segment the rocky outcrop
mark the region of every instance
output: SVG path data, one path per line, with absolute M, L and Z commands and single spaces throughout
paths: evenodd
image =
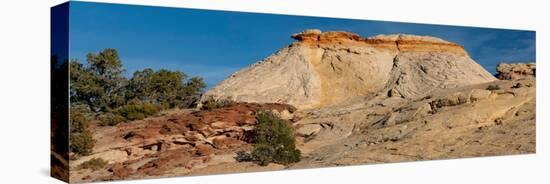
M 442 159 L 533 153 L 536 146 L 535 97 L 536 85 L 533 79 L 515 81 L 500 80 L 487 83 L 437 91 L 429 94 L 424 98 L 414 100 L 385 98 L 359 102 L 354 105 L 335 108 L 327 108 L 305 111 L 302 119 L 295 124 L 299 132 L 306 132 L 298 138 L 300 143 L 299 147 L 306 156 L 301 162 L 291 166 L 291 168 L 304 168 L 379 163 Z M 499 86 L 498 90 L 488 86 Z
M 168 172 L 178 168 L 188 172 L 193 169 L 204 167 L 213 164 L 219 164 L 218 157 L 225 154 L 231 155 L 237 150 L 249 148 L 251 141 L 251 131 L 256 122 L 255 113 L 259 110 L 268 110 L 287 119 L 294 119 L 293 114 L 296 109 L 290 105 L 273 103 L 267 104 L 245 103 L 235 103 L 230 106 L 206 111 L 180 110 L 165 113 L 159 117 L 154 117 L 122 124 L 112 127 L 95 127 L 93 131 L 96 144 L 91 155 L 79 158 L 70 162 L 71 167 L 75 168 L 82 163 L 93 158 L 100 158 L 107 161 L 110 165 L 107 170 L 93 172 L 83 176 L 77 171 L 72 170 L 71 180 L 76 182 L 93 180 L 110 180 L 164 175 Z M 225 162 L 236 162 L 230 155 L 230 160 Z
M 497 75 L 498 79 L 505 80 L 512 80 L 527 79 L 531 79 L 536 77 L 536 64 L 534 63 L 516 63 L 512 64 L 502 63 L 497 66 Z
M 301 109 L 307 109 L 345 104 L 360 99 L 371 98 L 378 96 L 408 98 L 417 98 L 433 90 L 450 88 L 493 81 L 494 77 L 471 59 L 460 45 L 432 37 L 399 34 L 395 35 L 380 35 L 368 38 L 364 38 L 356 34 L 340 31 L 322 32 L 318 30 L 307 30 L 291 36 L 296 42 L 261 61 L 237 72 L 208 91 L 204 97 L 211 96 L 215 98 L 229 98 L 238 101 L 266 103 L 271 102 L 290 104 Z
M 112 127 L 93 127 L 94 137 L 97 141 L 92 155 L 73 160 L 68 164 L 73 168 L 92 158 L 102 158 L 109 162 L 108 167 L 95 171 L 89 170 L 83 171 L 71 170 L 71 182 L 78 182 L 155 177 L 258 171 L 379 163 L 534 153 L 536 149 L 536 88 L 534 64 L 500 64 L 498 70 L 499 81 L 471 59 L 460 45 L 432 37 L 408 35 L 382 35 L 366 38 L 352 33 L 336 31 L 307 30 L 291 36 L 298 41 L 263 60 L 236 73 L 208 91 L 205 96 L 240 101 L 214 110 L 187 109 L 175 109 L 163 112 L 159 116 L 122 124 Z M 302 155 L 301 161 L 290 165 L 270 164 L 264 167 L 251 162 L 238 162 L 236 158 L 239 151 L 252 152 L 250 133 L 256 122 L 255 113 L 259 110 L 268 110 L 292 123 L 296 134 L 296 145 Z

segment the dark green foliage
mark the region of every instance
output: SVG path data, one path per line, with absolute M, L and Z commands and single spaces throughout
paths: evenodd
M 105 93 L 103 87 L 99 78 L 95 75 L 87 68 L 82 65 L 76 61 L 70 61 L 70 97 L 72 105 L 79 104 L 83 104 L 88 105 L 90 109 L 94 109 L 99 110 L 104 105 L 102 100 Z
M 119 57 L 118 52 L 114 49 L 108 48 L 96 54 L 92 53 L 88 53 L 86 56 L 87 60 L 90 65 L 91 70 L 95 73 L 106 78 L 113 79 L 120 77 L 124 70 L 122 68 L 122 63 Z
M 89 53 L 87 56 L 88 65 L 84 66 L 76 61 L 70 61 L 70 89 L 71 103 L 88 105 L 91 110 L 95 112 L 105 112 L 110 110 L 115 107 L 122 105 L 125 101 L 124 93 L 126 80 L 123 76 L 124 71 L 120 59 L 116 50 L 112 49 L 105 49 L 97 54 Z
M 93 150 L 94 142 L 91 132 L 89 130 L 89 121 L 87 117 L 78 109 L 72 108 L 70 111 L 70 146 L 70 151 L 80 155 L 87 155 L 91 154 Z
M 86 132 L 75 133 L 71 133 L 70 138 L 70 146 L 71 152 L 77 153 L 77 154 L 86 156 L 92 153 L 94 144 L 95 142 L 90 131 L 84 131 Z
M 240 162 L 254 161 L 254 159 L 251 154 L 244 151 L 239 151 L 235 153 L 237 154 L 236 155 L 235 159 Z
M 206 84 L 203 79 L 202 77 L 192 77 L 186 82 L 185 86 L 185 90 L 184 90 L 187 95 L 193 95 L 198 94 L 202 92 L 205 87 L 206 89 Z
M 254 149 L 251 154 L 253 159 L 263 166 L 269 164 L 270 162 L 282 164 L 288 164 L 300 161 L 300 151 L 296 149 L 295 142 L 294 132 L 292 128 L 289 124 L 272 113 L 267 111 L 258 111 L 256 117 L 257 123 L 253 131 L 255 140 Z
M 126 121 L 126 118 L 118 114 L 112 113 L 113 112 L 109 112 L 98 116 L 98 118 L 101 122 L 100 125 L 105 126 L 113 126 Z
M 178 71 L 172 71 L 163 69 L 156 71 L 149 69 L 135 72 L 130 80 L 126 79 L 123 74 L 124 70 L 120 59 L 118 53 L 115 49 L 106 49 L 97 53 L 89 53 L 87 56 L 87 64 L 82 64 L 75 60 L 71 61 L 69 65 L 70 77 L 70 100 L 71 106 L 80 106 L 87 111 L 85 114 L 91 117 L 96 117 L 101 121 L 101 125 L 115 125 L 123 121 L 141 119 L 155 114 L 162 109 L 179 107 L 180 108 L 188 108 L 196 105 L 206 85 L 201 77 L 197 77 L 189 78 L 185 73 Z
M 80 109 L 73 107 L 70 110 L 70 132 L 83 132 L 87 130 L 88 130 L 89 124 L 89 120 L 84 113 Z
M 227 107 L 234 105 L 235 103 L 233 100 L 229 99 L 214 99 L 214 97 L 210 96 L 203 102 L 201 109 L 202 110 L 212 110 L 220 108 Z
M 89 160 L 85 162 L 84 162 L 78 166 L 78 169 L 90 169 L 94 171 L 104 168 L 104 167 L 109 163 L 101 158 L 93 158 Z
M 133 101 L 128 104 L 121 107 L 115 111 L 116 113 L 117 114 L 130 121 L 143 119 L 150 116 L 154 115 L 159 112 L 161 108 L 156 105 L 149 103 L 138 101 Z
M 498 85 L 489 85 L 486 89 L 491 91 L 496 90 L 500 90 L 500 86 Z
M 202 78 L 196 77 L 190 79 L 184 83 L 187 79 L 187 75 L 179 71 L 171 71 L 163 69 L 155 72 L 151 69 L 147 69 L 135 72 L 127 87 L 128 92 L 127 99 L 138 99 L 145 102 L 160 105 L 165 108 L 182 107 L 190 107 L 198 98 L 206 86 Z

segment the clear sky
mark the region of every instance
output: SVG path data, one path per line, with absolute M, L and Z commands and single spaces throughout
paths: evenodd
M 365 37 L 381 34 L 390 34 L 401 33 L 434 36 L 463 45 L 473 59 L 493 73 L 497 64 L 501 62 L 535 61 L 535 31 L 526 31 L 448 26 L 372 21 L 280 15 L 219 11 L 172 8 L 91 3 L 83 2 L 70 2 L 70 57 L 85 62 L 85 55 L 89 52 L 97 52 L 105 48 L 116 48 L 119 52 L 128 77 L 135 71 L 146 68 L 180 70 L 192 76 L 202 76 L 210 88 L 214 85 L 238 70 L 262 59 L 293 42 L 289 35 L 306 29 L 315 28 L 325 31 L 338 30 L 353 32 Z

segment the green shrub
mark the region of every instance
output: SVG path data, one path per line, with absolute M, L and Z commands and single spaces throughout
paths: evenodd
M 254 149 L 251 154 L 253 160 L 257 162 L 259 165 L 264 166 L 265 166 L 272 162 L 276 162 L 274 161 L 275 153 L 275 148 L 272 146 L 264 144 L 256 144 L 254 147 Z
M 92 152 L 94 144 L 94 140 L 93 139 L 92 134 L 89 130 L 89 121 L 85 114 L 79 110 L 75 108 L 71 108 L 70 111 L 70 140 L 69 146 L 71 152 L 81 155 L 88 155 Z
M 263 166 L 267 165 L 271 162 L 281 164 L 288 164 L 300 161 L 300 151 L 296 149 L 295 142 L 294 132 L 292 128 L 289 124 L 272 113 L 267 111 L 259 111 L 256 115 L 257 123 L 253 131 L 254 137 L 254 148 L 251 154 L 254 161 Z
M 121 107 L 116 110 L 116 114 L 120 115 L 121 116 L 130 121 L 143 119 L 150 116 L 157 114 L 160 110 L 160 107 L 150 103 L 141 102 L 137 101 L 134 101 L 130 103 Z
M 79 109 L 75 108 L 71 108 L 70 111 L 70 132 L 83 132 L 87 130 L 89 126 L 89 118 Z
M 93 158 L 89 160 L 85 162 L 84 162 L 78 166 L 78 169 L 90 169 L 94 171 L 100 169 L 104 168 L 104 167 L 109 163 L 101 158 Z
M 254 161 L 254 160 L 251 154 L 244 151 L 238 151 L 237 153 L 236 151 L 236 156 L 234 157 L 238 162 L 253 161 Z
M 126 118 L 118 114 L 110 113 L 106 113 L 101 115 L 97 118 L 101 121 L 100 125 L 105 126 L 114 126 L 122 122 L 126 121 Z
M 92 153 L 95 141 L 94 140 L 90 131 L 83 131 L 85 132 L 80 132 L 78 133 L 74 132 L 70 134 L 70 146 L 71 152 L 77 153 L 77 154 L 86 156 Z
M 234 105 L 236 102 L 230 99 L 231 98 L 226 98 L 214 99 L 214 97 L 210 96 L 203 102 L 201 109 L 202 110 L 206 110 L 208 111 L 221 108 L 228 107 Z
M 498 85 L 489 85 L 486 89 L 491 91 L 496 90 L 500 90 L 500 86 Z

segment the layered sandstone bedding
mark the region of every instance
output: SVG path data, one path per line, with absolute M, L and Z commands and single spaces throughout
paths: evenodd
M 352 33 L 338 31 L 328 32 L 322 32 L 318 30 L 307 30 L 291 36 L 298 41 L 257 63 L 234 74 L 214 87 L 206 93 L 204 97 L 225 98 L 230 98 L 237 101 L 256 102 L 274 102 L 290 104 L 301 109 L 317 108 L 336 105 L 364 98 L 371 98 L 375 96 L 400 96 L 406 98 L 415 98 L 432 90 L 451 88 L 497 80 L 468 56 L 462 46 L 435 37 L 408 35 L 380 35 L 368 38 L 364 38 Z
M 432 37 L 409 35 L 382 35 L 364 38 L 352 33 L 336 31 L 324 32 L 317 30 L 308 30 L 291 36 L 297 41 L 261 61 L 239 71 L 208 91 L 204 97 L 228 98 L 239 102 L 230 106 L 208 111 L 193 109 L 176 109 L 164 112 L 158 116 L 110 127 L 93 127 L 94 138 L 98 141 L 92 155 L 70 161 L 72 182 L 149 178 L 168 176 L 195 175 L 260 171 L 379 163 L 536 153 L 536 86 L 535 64 L 504 64 L 499 66 L 497 79 L 470 58 L 460 45 Z M 252 149 L 249 132 L 256 125 L 255 113 L 261 109 L 271 111 L 291 123 L 296 133 L 297 147 L 302 153 L 302 161 L 288 165 L 270 164 L 266 166 L 260 166 L 252 162 L 237 162 L 237 151 L 248 151 Z M 78 165 L 93 158 L 102 158 L 110 163 L 105 168 L 93 171 L 88 169 L 77 170 Z

